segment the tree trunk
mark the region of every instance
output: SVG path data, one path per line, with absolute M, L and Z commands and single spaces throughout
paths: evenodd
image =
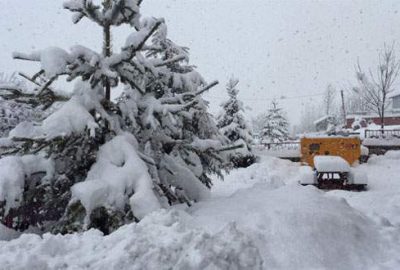
M 384 125 L 385 127 L 384 123 L 385 115 L 385 110 L 384 106 L 382 106 L 381 119 L 381 132 L 383 136 L 384 132 Z
M 381 109 L 381 131 L 383 136 L 384 132 L 384 130 L 385 122 L 384 124 L 385 116 L 385 106 L 386 98 L 386 94 L 383 90 L 382 104 Z
M 109 24 L 106 24 L 103 28 L 103 55 L 104 57 L 108 57 L 111 56 L 111 28 Z M 110 101 L 111 95 L 111 88 L 110 83 L 108 79 L 105 79 L 103 83 L 103 84 L 105 91 L 105 99 L 109 101 Z

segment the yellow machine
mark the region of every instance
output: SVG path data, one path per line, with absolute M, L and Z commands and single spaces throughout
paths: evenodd
M 323 189 L 365 190 L 367 185 L 367 176 L 354 171 L 351 166 L 356 165 L 360 159 L 361 155 L 361 142 L 359 138 L 343 137 L 320 137 L 316 138 L 301 138 L 301 161 L 303 165 L 308 165 L 310 169 L 304 168 L 301 183 L 303 185 L 313 185 Z
M 314 167 L 314 157 L 318 155 L 338 156 L 343 158 L 345 160 L 352 166 L 355 162 L 358 162 L 361 156 L 361 142 L 359 138 L 339 137 L 320 137 L 318 138 L 301 138 L 301 161 L 303 164 L 307 164 L 312 167 Z

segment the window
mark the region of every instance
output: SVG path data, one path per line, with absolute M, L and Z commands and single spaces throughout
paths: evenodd
M 393 100 L 393 106 L 392 104 L 393 109 L 400 110 L 400 94 L 399 96 L 393 97 L 392 102 Z

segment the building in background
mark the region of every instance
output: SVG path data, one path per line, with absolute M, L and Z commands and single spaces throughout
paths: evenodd
M 400 126 L 400 91 L 397 91 L 390 96 L 390 102 L 388 107 L 385 113 L 385 119 L 384 117 L 385 126 Z M 377 125 L 381 125 L 381 120 L 379 116 L 375 113 L 371 112 L 354 112 L 348 114 L 346 118 L 346 128 L 352 128 L 355 121 L 359 121 L 359 119 L 364 119 L 360 122 L 361 127 L 367 127 L 367 125 L 373 123 Z

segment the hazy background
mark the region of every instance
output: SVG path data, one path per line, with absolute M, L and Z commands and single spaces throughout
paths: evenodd
M 165 17 L 169 28 L 170 38 L 179 44 L 188 46 L 191 50 L 191 62 L 196 65 L 207 80 L 220 79 L 221 85 L 204 96 L 210 101 L 211 112 L 218 112 L 218 106 L 226 97 L 224 86 L 229 77 L 233 75 L 240 79 L 240 97 L 249 108 L 248 115 L 253 116 L 267 109 L 272 98 L 287 97 L 279 101 L 287 111 L 292 124 L 298 122 L 301 112 L 308 103 L 321 103 L 321 96 L 329 82 L 339 89 L 350 87 L 354 76 L 354 66 L 358 57 L 364 66 L 372 65 L 376 63 L 378 49 L 382 48 L 384 43 L 400 42 L 400 0 L 373 1 L 365 0 L 361 1 L 339 0 L 316 1 L 220 0 L 144 0 L 142 11 L 143 16 Z M 0 0 L 0 72 L 11 73 L 16 70 L 35 71 L 35 64 L 11 60 L 12 51 L 22 51 L 26 52 L 51 46 L 60 46 L 66 48 L 77 43 L 101 50 L 101 31 L 91 23 L 85 22 L 76 26 L 72 24 L 69 12 L 62 9 L 62 0 Z M 112 33 L 116 44 L 113 49 L 118 49 L 128 34 L 130 29 L 125 28 Z

